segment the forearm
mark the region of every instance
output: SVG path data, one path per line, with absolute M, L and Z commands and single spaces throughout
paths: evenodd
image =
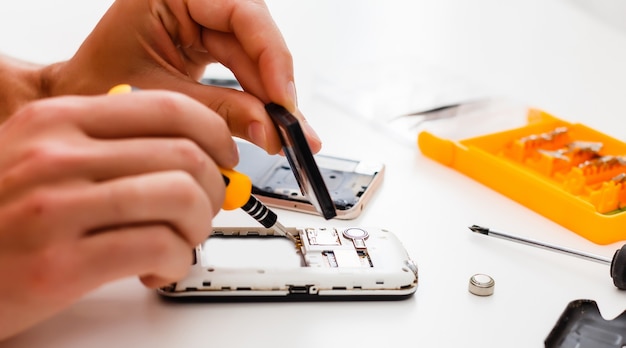
M 0 122 L 4 122 L 8 117 L 25 104 L 31 101 L 42 98 L 46 95 L 44 83 L 41 76 L 42 66 L 26 62 L 0 54 Z

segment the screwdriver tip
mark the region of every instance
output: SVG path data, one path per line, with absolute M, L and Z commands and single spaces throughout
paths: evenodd
M 489 231 L 489 229 L 488 228 L 476 225 L 473 225 L 469 227 L 470 230 L 474 232 L 479 233 L 486 235 L 488 235 Z

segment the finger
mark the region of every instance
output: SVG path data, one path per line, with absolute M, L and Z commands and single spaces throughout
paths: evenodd
M 178 171 L 185 172 L 192 176 L 203 189 L 206 194 L 210 195 L 215 191 L 215 187 L 223 184 L 223 179 L 218 167 L 208 155 L 193 141 L 183 138 L 149 138 L 147 139 L 130 139 L 97 141 L 94 145 L 94 150 L 89 152 L 89 158 L 79 158 L 75 161 L 78 168 L 71 168 L 81 176 L 92 179 L 97 182 L 110 180 L 123 177 L 167 171 Z
M 246 93 L 234 89 L 203 85 L 193 82 L 182 82 L 175 85 L 179 92 L 186 94 L 204 103 L 213 109 L 225 119 L 233 135 L 250 141 L 263 148 L 270 154 L 277 154 L 281 149 L 282 145 L 274 124 L 260 101 Z M 322 143 L 319 137 L 299 110 L 292 114 L 298 119 L 313 153 L 317 153 L 321 149 Z
M 129 225 L 139 225 L 159 223 L 168 225 L 182 237 L 192 247 L 206 238 L 210 232 L 211 220 L 222 205 L 225 189 L 221 179 L 215 186 L 214 190 L 207 195 L 191 176 L 182 171 L 169 171 L 129 177 L 103 182 L 95 185 L 82 183 L 67 184 L 54 189 L 41 189 L 30 194 L 3 214 L 17 221 L 24 221 L 28 230 L 39 231 L 48 231 L 48 233 L 39 237 L 38 244 L 52 239 L 61 240 L 73 239 L 84 235 L 94 235 L 111 228 L 122 228 Z
M 229 168 L 233 167 L 238 161 L 237 149 L 227 125 L 216 113 L 197 101 L 182 94 L 163 91 L 140 91 L 135 93 L 92 97 L 71 97 L 53 98 L 32 112 L 40 112 L 46 115 L 54 114 L 54 116 L 46 116 L 48 120 L 57 123 L 60 119 L 69 118 L 90 136 L 105 139 L 137 137 L 184 137 L 194 141 L 213 158 L 218 165 Z
M 73 277 L 75 282 L 81 282 L 83 287 L 87 289 L 92 288 L 110 281 L 130 276 L 138 276 L 148 278 L 150 287 L 163 286 L 176 281 L 185 276 L 189 270 L 191 265 L 193 248 L 170 228 L 162 224 L 126 227 L 119 229 L 106 231 L 83 239 L 77 244 L 76 252 L 77 263 L 75 273 Z
M 184 82 L 178 84 L 176 88 L 180 88 L 180 91 L 198 100 L 214 110 L 225 120 L 232 135 L 248 140 L 265 149 L 268 153 L 273 154 L 277 153 L 281 147 L 281 142 L 275 127 L 267 113 L 262 102 L 258 99 L 248 93 L 228 88 L 224 88 L 204 85 L 193 82 Z
M 100 214 L 91 220 L 91 228 L 100 228 L 104 226 L 111 226 L 124 225 L 128 223 L 142 223 L 158 221 L 171 225 L 193 246 L 203 240 L 210 232 L 211 219 L 218 213 L 224 199 L 225 186 L 221 177 L 213 184 L 212 189 L 205 192 L 201 187 L 188 173 L 180 171 L 170 171 L 147 174 L 104 182 L 95 186 L 89 201 L 96 207 L 102 207 L 104 214 Z M 87 207 L 83 211 L 90 211 Z
M 231 134 L 250 141 L 265 149 L 270 153 L 276 153 L 280 150 L 281 144 L 278 134 L 262 103 L 256 98 L 247 93 L 232 89 L 213 86 L 206 86 L 195 81 L 185 80 L 174 80 L 164 75 L 161 80 L 153 85 L 157 88 L 171 89 L 191 97 L 204 104 L 219 114 L 225 122 Z M 236 153 L 236 146 L 233 141 L 234 150 Z
M 90 193 L 85 199 L 83 212 L 92 211 L 99 212 L 90 221 L 84 220 L 85 227 L 90 230 L 99 230 L 112 226 L 123 226 L 129 224 L 137 224 L 152 223 L 156 221 L 170 225 L 186 240 L 190 246 L 194 246 L 206 238 L 210 232 L 211 219 L 219 211 L 223 201 L 225 187 L 221 178 L 214 186 L 214 190 L 207 195 L 202 189 L 186 172 L 172 171 L 144 175 L 119 179 L 97 185 L 93 190 L 84 190 Z
M 45 149 L 37 150 L 38 154 L 24 158 L 11 169 L 0 175 L 0 180 L 11 183 L 2 187 L 2 202 L 18 193 L 26 190 L 30 187 L 53 183 L 62 180 L 74 179 L 90 182 L 99 182 L 123 177 L 163 171 L 181 171 L 189 173 L 204 190 L 207 195 L 211 195 L 215 185 L 222 183 L 222 177 L 216 164 L 197 144 L 186 138 L 135 138 L 131 139 L 95 141 L 89 140 L 73 146 L 62 145 L 55 148 L 52 144 L 44 144 Z
M 263 85 L 260 77 L 259 68 L 246 53 L 237 38 L 231 33 L 227 33 L 210 30 L 204 30 L 202 37 L 203 44 L 206 48 L 216 60 L 233 72 L 236 78 L 244 90 L 252 94 L 265 103 L 269 103 L 271 101 L 268 96 Z
M 264 86 L 270 100 L 283 106 L 294 113 L 296 106 L 292 56 L 288 49 L 280 32 L 273 20 L 268 9 L 262 1 L 243 1 L 221 0 L 217 1 L 189 0 L 187 4 L 190 16 L 199 24 L 206 28 L 223 32 L 232 32 L 241 43 L 242 48 L 258 68 Z

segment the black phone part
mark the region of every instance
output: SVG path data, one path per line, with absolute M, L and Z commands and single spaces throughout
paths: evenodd
M 297 118 L 290 113 L 283 107 L 273 103 L 265 105 L 266 110 L 270 116 L 280 136 L 284 151 L 302 193 L 315 207 L 318 212 L 327 220 L 336 217 L 337 213 L 334 203 L 331 197 L 301 128 Z
M 545 340 L 545 348 L 622 348 L 626 346 L 626 310 L 617 317 L 612 320 L 606 320 L 601 316 L 596 302 L 592 300 L 581 300 L 571 301 L 560 317 L 555 326 Z

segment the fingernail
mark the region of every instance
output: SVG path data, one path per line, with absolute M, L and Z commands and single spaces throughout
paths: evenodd
M 291 112 L 295 112 L 296 109 L 297 111 L 297 95 L 294 81 L 290 81 L 287 85 L 287 94 L 289 98 L 288 103 L 290 105 L 285 105 L 284 107 Z
M 259 122 L 254 121 L 248 127 L 248 136 L 250 141 L 263 148 L 267 147 L 266 146 L 266 134 L 263 125 Z
M 233 148 L 231 153 L 233 154 L 233 158 L 235 159 L 234 163 L 237 164 L 239 161 L 239 151 L 236 140 L 235 142 L 234 140 L 232 143 Z
M 310 138 L 316 141 L 321 144 L 321 140 L 317 133 L 316 132 L 308 122 L 309 121 L 303 120 L 302 120 L 301 124 L 305 133 L 309 135 Z
M 308 122 L 307 120 L 299 109 L 294 113 L 294 115 L 299 121 L 299 123 L 302 129 L 309 139 L 318 142 L 321 146 L 321 140 L 319 136 L 313 128 Z

